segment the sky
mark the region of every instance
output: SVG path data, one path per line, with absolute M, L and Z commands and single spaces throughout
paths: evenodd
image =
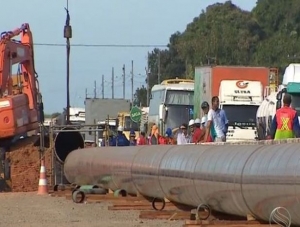
M 156 45 L 167 45 L 171 35 L 177 31 L 183 32 L 188 24 L 201 13 L 201 10 L 212 4 L 226 1 L 200 0 L 101 0 L 69 0 L 69 9 L 73 34 L 70 44 L 99 45 L 152 45 L 152 47 L 107 47 L 71 46 L 70 67 L 70 98 L 72 107 L 83 107 L 87 89 L 88 98 L 94 96 L 94 85 L 96 80 L 96 96 L 102 98 L 101 82 L 103 74 L 105 79 L 104 88 L 104 98 L 112 98 L 112 67 L 114 67 L 115 82 L 114 98 L 123 98 L 122 70 L 125 63 L 126 84 L 125 89 L 126 98 L 131 100 L 131 60 L 134 64 L 133 70 L 134 78 L 134 90 L 145 83 L 145 68 L 147 64 L 147 52 L 153 50 Z M 61 112 L 66 105 L 66 46 L 50 46 L 38 44 L 66 44 L 63 33 L 66 17 L 66 12 L 64 8 L 67 4 L 67 0 L 54 0 L 50 1 L 30 0 L 24 4 L 24 0 L 15 0 L 13 1 L 5 1 L 2 5 L 3 10 L 1 14 L 1 32 L 15 29 L 25 23 L 29 23 L 33 33 L 35 58 L 35 65 L 39 78 L 40 87 L 43 97 L 45 113 Z M 256 5 L 256 0 L 232 0 L 233 3 L 246 10 L 250 10 Z M 12 72 L 16 74 L 16 67 L 14 67 Z

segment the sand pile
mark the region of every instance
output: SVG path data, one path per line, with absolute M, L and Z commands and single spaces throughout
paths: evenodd
M 40 170 L 40 157 L 39 148 L 33 145 L 34 138 L 28 138 L 27 141 L 23 141 L 19 143 L 15 146 L 11 148 L 11 152 L 7 153 L 7 158 L 11 159 L 11 187 L 13 192 L 24 192 L 37 191 L 38 187 L 39 176 Z M 49 185 L 50 179 L 50 167 L 51 153 L 49 149 L 45 151 L 45 154 L 47 181 Z

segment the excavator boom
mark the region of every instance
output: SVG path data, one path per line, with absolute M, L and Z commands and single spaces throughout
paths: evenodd
M 33 130 L 39 129 L 39 119 L 43 119 L 43 106 L 39 89 L 37 77 L 35 70 L 34 62 L 33 39 L 29 24 L 25 23 L 18 28 L 14 30 L 1 33 L 0 42 L 0 122 L 0 143 L 4 140 L 10 139 Z M 17 75 L 12 76 L 12 66 L 19 63 L 19 71 Z M 20 40 L 12 39 L 20 35 Z

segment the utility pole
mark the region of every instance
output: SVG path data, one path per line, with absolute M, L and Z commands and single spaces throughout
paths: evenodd
M 70 90 L 69 86 L 70 74 L 70 40 L 72 37 L 72 28 L 70 24 L 70 17 L 68 9 L 68 0 L 67 1 L 67 6 L 65 9 L 67 14 L 66 21 L 64 28 L 64 38 L 66 38 L 66 43 L 67 61 L 67 77 L 66 81 L 67 87 L 66 86 L 67 94 L 67 100 L 66 117 L 66 123 L 69 124 L 70 124 Z
M 88 92 L 86 87 L 85 92 L 85 99 L 89 98 L 88 97 Z
M 150 75 L 150 71 L 149 69 L 150 67 L 149 68 L 150 64 L 149 59 L 150 55 L 148 51 L 147 62 L 147 67 L 145 68 L 146 72 L 147 80 L 146 78 L 147 86 L 146 84 L 147 90 L 147 107 L 149 107 L 150 95 L 150 88 L 149 83 Z
M 104 75 L 102 75 L 102 90 L 101 88 L 102 92 L 102 99 L 104 99 Z
M 98 98 L 97 97 L 97 85 L 95 80 L 94 82 L 94 99 Z
M 114 99 L 114 67 L 112 67 L 112 99 Z
M 124 64 L 122 69 L 123 71 L 123 99 L 125 99 L 125 64 Z
M 131 100 L 132 98 L 132 105 L 134 101 L 134 79 L 133 64 L 133 59 L 131 62 L 131 94 L 132 92 L 131 96 L 132 94 Z
M 159 49 L 158 56 L 158 65 L 157 63 L 158 70 L 157 68 L 158 72 L 158 84 L 162 83 L 161 82 L 161 65 L 160 61 L 161 55 L 160 56 L 160 51 Z

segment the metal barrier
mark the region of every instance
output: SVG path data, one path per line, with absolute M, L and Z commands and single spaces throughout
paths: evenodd
M 64 162 L 68 154 L 74 150 L 81 149 L 85 147 L 85 143 L 84 138 L 82 134 L 84 132 L 96 132 L 95 135 L 94 142 L 95 146 L 98 146 L 98 133 L 100 130 L 96 124 L 90 125 L 54 125 L 51 121 L 49 128 L 49 141 L 51 153 L 51 173 L 50 184 L 51 186 L 58 185 L 63 185 L 67 184 L 72 183 L 67 180 L 64 175 Z

